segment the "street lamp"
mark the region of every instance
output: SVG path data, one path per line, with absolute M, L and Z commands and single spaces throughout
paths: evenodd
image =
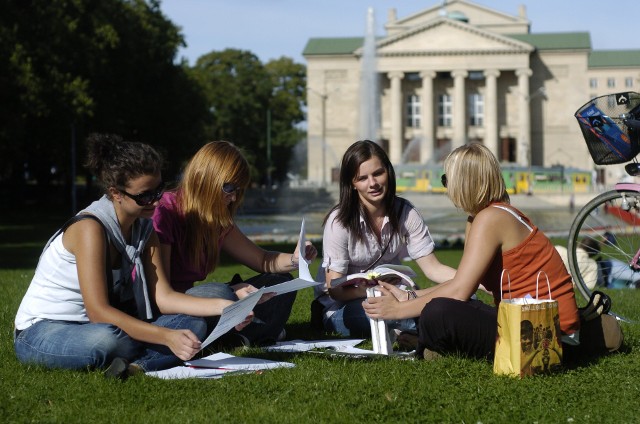
M 320 97 L 321 101 L 321 136 L 322 160 L 321 179 L 322 177 L 321 185 L 324 187 L 326 184 L 326 103 L 328 96 L 326 93 L 321 93 L 307 86 L 307 90 L 315 94 Z

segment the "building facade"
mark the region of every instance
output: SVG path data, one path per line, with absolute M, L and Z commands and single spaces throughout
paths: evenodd
M 366 38 L 311 38 L 302 53 L 307 61 L 308 139 L 308 179 L 314 183 L 327 184 L 336 180 L 341 158 L 347 147 L 359 139 L 373 137 L 384 146 L 393 163 L 439 163 L 452 149 L 469 142 L 482 142 L 493 151 L 501 162 L 527 166 L 547 166 L 560 165 L 597 171 L 600 183 L 609 184 L 622 175 L 618 166 L 597 170 L 589 155 L 574 115 L 575 111 L 593 97 L 621 91 L 639 91 L 640 75 L 640 51 L 593 51 L 589 32 L 565 33 L 531 33 L 524 6 L 513 16 L 463 0 L 450 0 L 399 20 L 393 8 L 388 14 L 385 26 L 386 35 L 375 37 L 375 72 L 377 83 L 372 85 L 378 100 L 362 106 L 364 71 Z M 376 135 L 363 133 L 361 122 L 365 109 L 375 106 L 379 118 Z

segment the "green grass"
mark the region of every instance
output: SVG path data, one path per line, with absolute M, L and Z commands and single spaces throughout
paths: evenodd
M 6 259 L 1 259 L 0 267 L 0 415 L 4 422 L 90 422 L 94 423 L 237 422 L 423 422 L 490 423 L 512 422 L 549 423 L 614 423 L 637 422 L 640 394 L 640 332 L 636 324 L 624 324 L 628 352 L 605 357 L 552 376 L 535 377 L 519 380 L 493 375 L 491 363 L 450 356 L 434 362 L 388 359 L 355 360 L 308 354 L 268 354 L 256 349 L 231 352 L 236 354 L 290 361 L 296 364 L 295 368 L 273 370 L 259 374 L 236 375 L 216 380 L 161 380 L 139 375 L 124 382 L 108 381 L 98 372 L 50 370 L 18 364 L 13 352 L 12 329 L 15 313 L 33 274 L 33 265 L 12 268 Z M 21 248 L 4 235 L 16 230 L 5 226 L 0 231 L 2 252 L 17 251 L 12 257 L 22 257 L 22 263 L 35 264 L 41 247 L 49 233 L 48 222 L 42 222 L 42 232 L 33 231 Z M 287 329 L 289 337 L 310 339 L 321 337 L 308 327 L 311 288 L 299 292 Z M 612 291 L 615 311 L 638 321 L 639 291 Z M 236 271 L 246 278 L 254 274 L 245 268 L 229 264 L 225 261 L 215 275 L 217 281 L 227 281 Z M 461 255 L 460 250 L 443 250 L 437 254 L 443 262 L 456 265 Z M 274 246 L 290 252 L 292 246 Z M 34 254 L 32 245 L 39 245 Z

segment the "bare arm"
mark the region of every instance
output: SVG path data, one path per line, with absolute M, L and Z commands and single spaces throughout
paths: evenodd
M 279 273 L 291 272 L 298 269 L 299 254 L 299 250 L 297 246 L 293 254 L 272 251 L 268 251 L 258 246 L 239 230 L 237 226 L 234 226 L 225 238 L 221 248 L 238 262 L 258 272 Z M 312 261 L 317 255 L 317 249 L 308 241 L 305 247 L 305 258 Z
M 120 328 L 133 338 L 140 341 L 168 346 L 175 355 L 184 360 L 190 359 L 200 349 L 200 341 L 190 330 L 173 330 L 153 325 L 135 318 L 117 309 L 109 304 L 106 272 L 112 272 L 106 269 L 105 261 L 106 255 L 106 242 L 103 230 L 99 223 L 92 220 L 83 220 L 69 227 L 62 238 L 65 248 L 75 255 L 80 287 L 87 314 L 91 322 L 110 323 Z
M 332 279 L 339 278 L 345 275 L 328 269 L 327 268 L 325 276 L 325 283 L 328 290 L 329 294 L 334 300 L 343 301 L 347 301 L 355 299 L 362 298 L 366 297 L 366 288 L 364 285 L 356 286 L 351 286 L 331 288 L 330 283 Z
M 415 317 L 419 316 L 425 305 L 432 299 L 438 297 L 445 297 L 465 301 L 476 291 L 483 277 L 502 247 L 505 228 L 505 220 L 491 210 L 475 219 L 473 226 L 467 231 L 468 235 L 460 265 L 453 278 L 427 290 L 421 292 L 421 296 L 416 299 L 400 303 L 392 296 L 384 296 L 379 298 L 371 299 L 363 304 L 368 315 L 373 318 L 396 319 Z M 385 288 L 383 283 L 383 293 L 389 294 L 389 290 Z

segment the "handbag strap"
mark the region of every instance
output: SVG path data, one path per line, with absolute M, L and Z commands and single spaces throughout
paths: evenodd
M 549 300 L 552 300 L 551 293 L 550 285 L 549 281 L 548 276 L 545 271 L 541 271 L 543 270 L 539 271 L 537 275 L 536 288 L 536 299 L 538 299 L 539 287 L 539 279 L 541 274 L 545 274 L 544 275 L 547 281 L 548 291 L 549 296 Z
M 537 273 L 536 288 L 536 300 L 540 299 L 539 298 L 539 283 L 540 275 L 543 274 L 547 281 L 548 290 L 549 296 L 549 300 L 552 300 L 551 293 L 550 284 L 547 273 L 542 270 Z M 511 300 L 510 276 L 507 269 L 503 269 L 501 274 L 500 285 L 500 295 L 501 301 L 503 298 L 503 291 L 502 287 L 503 287 L 502 283 L 505 275 L 506 274 L 508 282 L 509 299 Z
M 505 273 L 506 273 L 508 281 L 509 299 L 511 300 L 510 280 L 510 276 L 508 270 L 504 269 L 503 269 L 501 274 L 500 285 L 500 299 L 503 300 L 503 296 L 502 283 Z

